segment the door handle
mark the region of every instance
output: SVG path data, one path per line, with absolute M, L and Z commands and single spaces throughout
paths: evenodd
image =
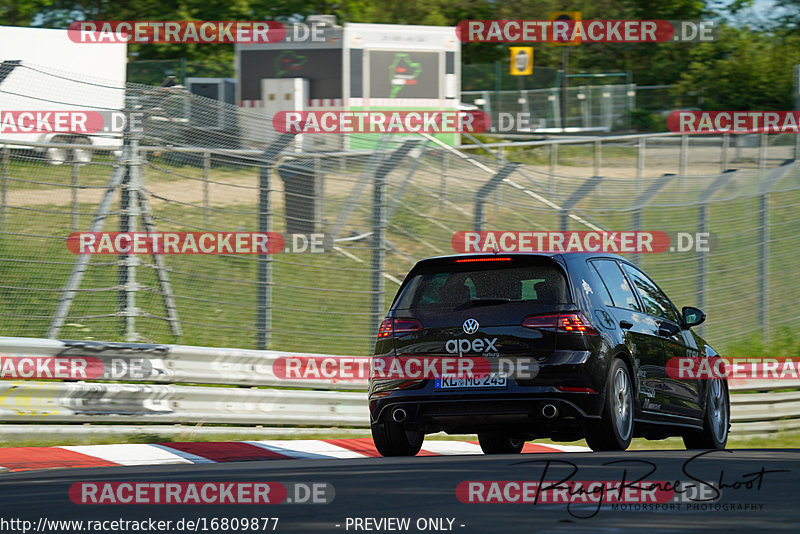
M 622 329 L 629 329 L 633 327 L 633 323 L 624 319 L 620 321 L 619 324 Z

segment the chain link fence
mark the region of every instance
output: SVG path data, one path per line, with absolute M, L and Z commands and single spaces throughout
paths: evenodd
M 494 117 L 502 113 L 530 113 L 538 123 L 538 128 L 544 129 L 561 128 L 576 128 L 607 132 L 626 131 L 631 129 L 631 116 L 635 94 L 635 85 L 579 86 L 567 87 L 567 121 L 563 125 L 560 110 L 561 91 L 558 87 L 530 90 L 508 91 L 470 91 L 462 92 L 462 101 L 466 104 L 474 105 Z
M 666 131 L 666 116 L 677 107 L 669 105 L 675 101 L 670 92 L 671 86 L 638 86 L 631 84 L 584 85 L 571 81 L 567 91 L 567 122 L 562 126 L 560 106 L 561 90 L 558 86 L 533 89 L 501 90 L 466 90 L 461 93 L 463 103 L 475 106 L 494 117 L 501 113 L 531 113 L 534 118 L 540 121 L 538 128 L 577 128 L 590 132 Z
M 710 316 L 702 330 L 711 344 L 722 349 L 753 334 L 772 335 L 781 327 L 795 328 L 800 287 L 794 232 L 800 218 L 800 171 L 797 164 L 797 136 L 687 136 L 664 134 L 451 147 L 427 135 L 369 137 L 375 149 L 359 151 L 309 151 L 306 140 L 276 133 L 263 110 L 238 108 L 192 95 L 181 89 L 128 84 L 124 89 L 126 113 L 143 113 L 143 131 L 126 135 L 115 148 L 86 144 L 7 141 L 0 134 L 0 335 L 131 341 L 361 355 L 370 353 L 377 327 L 407 271 L 422 257 L 453 253 L 453 234 L 481 227 L 485 230 L 547 231 L 592 229 L 711 233 L 710 252 L 695 248 L 633 256 L 663 287 L 677 305 L 700 305 Z M 271 255 L 74 255 L 65 241 L 73 231 L 229 232 L 273 231 L 283 233 L 287 250 Z M 309 235 L 325 234 L 321 252 L 310 252 Z M 51 148 L 67 155 L 59 161 L 46 156 Z M 77 156 L 79 150 L 91 152 L 91 159 Z

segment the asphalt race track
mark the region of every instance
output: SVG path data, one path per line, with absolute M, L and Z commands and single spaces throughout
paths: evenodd
M 47 470 L 0 474 L 0 505 L 3 519 L 19 518 L 38 523 L 40 519 L 116 520 L 120 519 L 187 520 L 240 517 L 279 517 L 275 532 L 419 532 L 415 524 L 421 518 L 422 531 L 489 532 L 738 532 L 796 530 L 800 512 L 799 450 L 740 450 L 715 452 L 697 457 L 698 451 L 634 451 L 623 453 L 573 453 L 488 456 L 453 456 L 319 460 L 299 460 L 213 464 Z M 711 503 L 676 503 L 672 510 L 613 510 L 611 505 L 584 504 L 500 503 L 461 503 L 456 496 L 456 488 L 461 481 L 515 480 L 520 481 L 559 480 L 571 475 L 570 480 L 680 481 L 722 482 L 721 498 Z M 72 503 L 67 492 L 74 482 L 232 482 L 331 483 L 336 493 L 331 504 L 213 505 L 174 504 L 85 505 Z M 404 530 L 380 528 L 370 521 L 357 530 L 353 518 L 390 518 L 410 518 L 410 527 Z M 436 517 L 441 523 L 426 521 Z M 1 529 L 9 533 L 23 530 Z M 196 531 L 205 531 L 199 523 Z

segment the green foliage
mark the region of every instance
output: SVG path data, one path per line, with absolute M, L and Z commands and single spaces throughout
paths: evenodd
M 347 0 L 334 2 L 326 0 L 142 0 L 135 2 L 107 0 L 15 0 L 0 3 L 0 24 L 64 27 L 75 20 L 261 20 L 301 21 L 311 14 L 335 14 L 340 23 L 351 22 L 426 25 L 454 25 L 463 20 L 516 19 L 543 20 L 553 11 L 570 10 L 581 11 L 583 19 L 706 20 L 723 15 L 735 15 L 752 4 L 752 0 L 737 0 L 719 13 L 712 12 L 704 0 L 666 0 L 655 3 L 649 0 L 577 0 L 567 4 L 554 0 L 521 0 L 512 4 L 486 0 Z M 638 85 L 677 84 L 675 91 L 681 106 L 708 109 L 741 109 L 778 110 L 792 109 L 792 67 L 800 61 L 800 0 L 777 0 L 782 7 L 781 16 L 764 28 L 726 27 L 719 42 L 710 43 L 669 43 L 647 44 L 595 43 L 569 47 L 570 71 L 583 73 L 630 72 Z M 205 65 L 199 72 L 226 76 L 224 67 L 212 65 L 233 65 L 233 46 L 200 44 L 132 44 L 129 48 L 131 55 L 140 60 L 167 59 Z M 466 65 L 490 64 L 499 61 L 507 62 L 508 46 L 504 44 L 464 43 L 461 62 Z M 560 68 L 563 48 L 540 43 L 534 45 L 539 77 Z M 659 125 L 658 118 L 643 113 L 635 119 L 640 130 L 651 131 Z M 486 89 L 493 89 L 493 72 L 471 72 L 465 72 L 465 79 L 484 79 Z M 151 78 L 157 83 L 164 77 L 154 73 Z
M 652 112 L 648 110 L 640 109 L 636 108 L 631 110 L 631 123 L 632 127 L 635 131 L 644 133 L 649 132 L 662 132 L 667 131 L 666 118 L 660 114 Z
M 686 106 L 696 105 L 704 109 L 714 110 L 723 109 L 746 110 L 784 110 L 793 109 L 792 95 L 793 69 L 800 61 L 800 36 L 794 35 L 781 36 L 740 28 L 725 27 L 718 42 L 699 44 L 690 54 L 691 62 L 673 91 L 682 99 L 681 105 Z
M 732 345 L 724 356 L 758 357 L 761 356 L 775 358 L 786 358 L 791 357 L 796 358 L 800 357 L 800 335 L 795 331 L 787 327 L 783 327 L 776 330 L 772 340 L 768 343 L 764 343 L 761 339 L 759 335 L 755 334 L 748 338 Z
M 21 26 L 26 26 L 31 24 L 38 13 L 46 6 L 50 3 L 46 0 L 9 0 L 0 2 L 0 25 Z

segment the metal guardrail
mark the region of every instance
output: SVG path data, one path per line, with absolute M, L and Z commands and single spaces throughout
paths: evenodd
M 184 423 L 259 425 L 341 426 L 368 427 L 367 399 L 363 391 L 349 392 L 343 390 L 365 390 L 366 380 L 339 383 L 323 380 L 287 380 L 274 375 L 274 364 L 281 357 L 310 357 L 319 355 L 204 347 L 2 337 L 0 341 L 0 355 L 21 358 L 13 374 L 36 372 L 36 376 L 71 376 L 65 381 L 18 380 L 9 379 L 9 370 L 4 371 L 5 380 L 0 381 L 0 421 L 17 422 Z M 184 383 L 236 386 L 279 386 L 285 388 L 310 388 L 306 390 L 179 385 Z M 36 355 L 49 360 L 47 365 L 39 364 Z M 21 360 L 27 357 L 31 360 L 22 366 Z M 78 361 L 77 373 L 71 366 Z M 76 381 L 75 376 L 88 378 Z
M 276 390 L 271 389 L 139 384 L 71 382 L 3 381 L 0 385 L 0 420 L 12 422 L 64 422 L 183 423 L 269 425 L 332 426 L 368 426 L 369 419 L 366 396 L 362 393 L 333 391 Z
M 729 385 L 731 397 L 732 434 L 741 435 L 751 434 L 755 435 L 775 433 L 781 431 L 795 431 L 800 430 L 800 379 L 788 380 L 730 380 Z
M 211 384 L 238 386 L 265 386 L 274 387 L 366 391 L 367 380 L 308 380 L 286 379 L 276 376 L 274 372 L 274 365 L 280 358 L 355 358 L 307 353 L 296 353 L 242 349 L 197 347 L 193 346 L 58 340 L 30 338 L 0 337 L 0 355 L 63 357 L 98 360 L 105 372 L 99 380 L 110 380 L 122 382 L 147 382 L 170 383 Z
M 56 381 L 10 379 L 6 369 L 0 385 L 0 421 L 40 423 L 191 423 L 212 424 L 368 427 L 366 380 L 341 381 L 285 379 L 275 375 L 274 364 L 280 358 L 349 358 L 353 357 L 224 348 L 0 337 L 0 356 L 43 358 L 62 361 L 81 360 L 95 362 L 93 379 Z M 739 435 L 774 433 L 783 430 L 800 430 L 800 380 L 731 380 L 732 434 Z

